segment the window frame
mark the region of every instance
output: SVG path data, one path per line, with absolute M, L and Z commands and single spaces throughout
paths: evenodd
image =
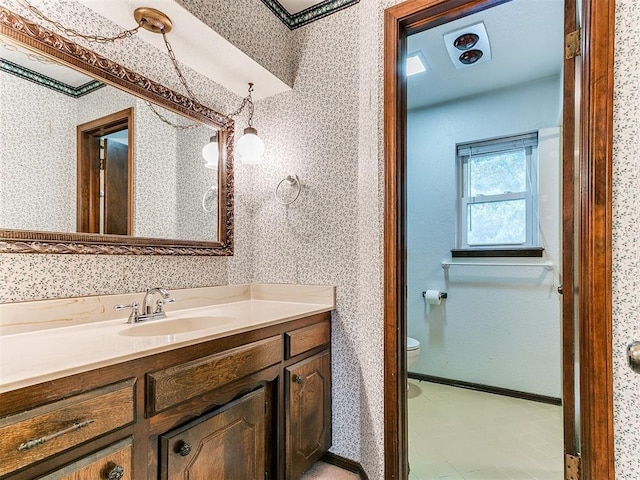
M 456 250 L 477 251 L 521 250 L 535 249 L 539 248 L 539 168 L 538 145 L 538 131 L 523 134 L 498 137 L 490 139 L 464 143 L 456 145 L 456 165 L 457 187 L 456 210 Z M 514 243 L 468 244 L 467 232 L 469 205 L 474 204 L 501 202 L 525 199 L 526 217 L 526 238 L 524 242 Z M 470 180 L 469 175 L 469 161 L 473 156 L 504 153 L 525 148 L 526 170 L 527 180 L 525 184 L 525 191 L 472 197 L 466 195 L 465 187 Z

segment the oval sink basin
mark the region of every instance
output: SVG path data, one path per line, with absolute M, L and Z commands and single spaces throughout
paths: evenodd
M 230 322 L 236 321 L 235 317 L 215 316 L 204 316 L 202 317 L 193 317 L 157 320 L 150 320 L 130 327 L 119 332 L 120 335 L 129 336 L 156 336 L 171 335 L 191 332 L 215 327 L 219 327 Z

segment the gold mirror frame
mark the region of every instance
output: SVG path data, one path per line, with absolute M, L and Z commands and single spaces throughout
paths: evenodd
M 209 242 L 135 237 L 130 236 L 48 232 L 24 230 L 0 229 L 0 253 L 98 254 L 137 255 L 195 255 L 228 256 L 233 254 L 233 201 L 234 195 L 233 172 L 234 123 L 231 118 L 216 112 L 168 88 L 122 66 L 0 6 L 0 33 L 32 49 L 51 57 L 64 64 L 87 74 L 124 91 L 205 124 L 216 127 L 219 131 L 219 141 L 223 146 L 220 158 L 218 181 L 218 240 Z

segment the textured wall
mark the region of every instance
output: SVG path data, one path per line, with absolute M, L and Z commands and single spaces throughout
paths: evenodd
M 176 238 L 177 222 L 178 171 L 177 166 L 177 133 L 175 128 L 163 122 L 142 101 L 136 100 L 134 123 L 136 127 L 134 134 L 135 151 L 134 196 L 136 209 L 134 213 L 134 231 L 137 236 L 156 238 Z
M 256 111 L 259 130 L 269 139 L 265 164 L 256 168 L 253 193 L 241 200 L 253 204 L 253 281 L 329 283 L 337 285 L 337 307 L 333 323 L 334 439 L 332 452 L 360 461 L 371 479 L 383 479 L 383 374 L 382 257 L 382 2 L 366 1 L 293 32 L 297 71 L 293 90 L 260 102 Z M 288 208 L 273 200 L 273 188 L 288 174 L 297 174 L 304 186 L 299 200 Z
M 253 204 L 254 236 L 253 281 L 332 284 L 337 285 L 337 308 L 333 324 L 333 379 L 335 391 L 340 393 L 334 396 L 334 451 L 351 458 L 360 458 L 359 434 L 361 373 L 362 360 L 356 349 L 363 326 L 358 316 L 356 300 L 358 272 L 357 245 L 357 170 L 358 164 L 357 137 L 358 123 L 357 94 L 357 64 L 350 60 L 356 55 L 357 30 L 348 27 L 357 21 L 358 8 L 351 8 L 331 16 L 334 21 L 317 23 L 295 31 L 299 69 L 293 90 L 260 102 L 256 109 L 258 129 L 268 142 L 266 162 L 255 170 L 252 195 L 243 199 Z M 279 204 L 274 197 L 274 187 L 288 174 L 297 174 L 302 182 L 302 191 L 299 199 L 289 207 Z
M 75 132 L 76 100 L 70 97 L 4 72 L 0 72 L 0 123 L 2 127 L 0 134 L 0 224 L 6 228 L 44 230 L 70 232 L 76 230 L 76 143 Z M 37 103 L 30 99 L 38 99 Z
M 292 42 L 293 37 L 286 26 L 259 0 L 177 0 L 177 2 L 206 24 L 289 86 L 293 86 L 296 66 Z
M 551 261 L 556 265 L 553 272 L 542 268 L 457 266 L 445 270 L 440 266 L 443 259 L 451 260 L 451 249 L 456 247 L 457 193 L 456 144 L 535 131 L 545 127 L 557 127 L 560 99 L 560 78 L 555 76 L 409 112 L 407 123 L 407 179 L 408 335 L 421 341 L 420 357 L 411 368 L 413 372 L 556 397 L 561 397 L 560 297 L 557 293 L 559 252 L 560 141 L 558 128 L 540 132 L 538 154 L 540 195 L 539 208 L 540 241 L 546 258 L 514 260 L 527 263 Z M 425 304 L 422 292 L 429 288 L 448 292 L 448 299 L 439 306 Z M 479 259 L 488 263 L 501 263 L 515 259 Z M 513 365 L 524 364 L 526 375 Z
M 137 291 L 148 284 L 163 284 L 170 288 L 264 280 L 308 282 L 312 279 L 338 285 L 339 297 L 334 341 L 335 405 L 335 452 L 361 461 L 372 480 L 382 480 L 383 411 L 382 406 L 383 372 L 382 287 L 382 69 L 383 9 L 397 0 L 362 0 L 360 4 L 294 31 L 293 54 L 299 65 L 293 91 L 258 103 L 256 125 L 268 141 L 266 164 L 261 167 L 238 166 L 236 173 L 236 254 L 233 258 L 80 256 L 68 255 L 3 255 L 0 259 L 0 301 Z M 623 358 L 624 343 L 640 336 L 637 274 L 640 219 L 634 200 L 640 188 L 636 153 L 639 67 L 637 58 L 632 55 L 637 47 L 637 27 L 640 23 L 640 7 L 632 0 L 618 0 L 618 34 L 614 200 L 615 226 L 614 270 L 617 479 L 634 480 L 640 475 L 640 407 L 638 377 L 630 375 Z M 165 56 L 135 39 L 125 46 L 103 46 L 107 55 L 176 89 L 180 89 Z M 189 73 L 194 89 L 214 108 L 224 112 L 232 111 L 239 99 L 215 84 Z M 275 183 L 289 173 L 298 173 L 305 187 L 301 200 L 288 209 L 271 202 Z M 46 0 L 47 12 L 84 30 L 83 20 L 99 31 L 94 16 L 77 3 Z M 348 91 L 330 87 L 332 79 Z M 346 209 L 341 216 L 332 210 L 345 205 Z M 286 119 L 292 114 L 298 123 Z M 266 214 L 271 221 L 260 220 Z
M 615 85 L 614 110 L 613 224 L 613 301 L 614 401 L 616 456 L 616 480 L 635 480 L 640 478 L 640 375 L 635 374 L 627 367 L 625 355 L 626 345 L 631 341 L 640 340 L 640 209 L 637 204 L 640 191 L 640 158 L 637 153 L 640 121 L 640 60 L 637 54 L 640 44 L 640 4 L 635 0 L 616 0 L 616 41 L 614 77 Z
M 180 131 L 177 137 L 177 148 L 178 160 L 176 165 L 177 191 L 177 229 L 174 238 L 188 239 L 207 240 L 218 238 L 217 229 L 217 203 L 206 203 L 207 208 L 213 211 L 205 212 L 202 206 L 202 199 L 205 193 L 213 186 L 217 187 L 217 171 L 205 168 L 201 150 L 209 141 L 212 131 L 205 127 Z

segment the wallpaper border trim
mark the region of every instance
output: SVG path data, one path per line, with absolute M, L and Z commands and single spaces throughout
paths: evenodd
M 90 81 L 80 86 L 75 87 L 19 65 L 5 59 L 0 59 L 0 71 L 2 71 L 20 78 L 50 89 L 59 93 L 75 98 L 79 98 L 105 86 L 102 82 L 95 80 Z
M 343 9 L 358 3 L 361 0 L 326 0 L 316 5 L 310 7 L 295 14 L 291 14 L 280 4 L 278 0 L 260 0 L 291 30 L 298 28 Z

